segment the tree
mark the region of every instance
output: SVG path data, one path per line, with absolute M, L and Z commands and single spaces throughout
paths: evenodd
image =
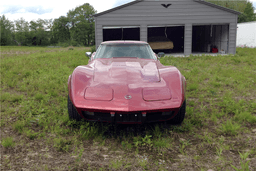
M 45 30 L 47 22 L 48 22 L 47 20 L 39 19 L 36 21 L 30 21 L 30 26 L 29 26 L 31 30 L 31 34 L 32 38 L 31 36 L 32 44 L 35 45 L 48 45 L 49 43 L 49 39 L 50 39 Z
M 1 46 L 5 45 L 9 45 L 13 44 L 14 36 L 13 31 L 14 27 L 13 22 L 9 21 L 5 16 L 6 15 L 2 15 L 1 17 L 0 15 L 0 21 L 1 37 L 1 44 L 0 44 Z
M 95 23 L 93 15 L 97 12 L 89 3 L 86 3 L 74 9 L 75 10 L 70 10 L 67 15 L 70 21 L 68 25 L 69 25 L 71 34 L 71 40 L 84 45 L 89 45 L 95 42 L 94 37 L 95 33 L 94 24 Z
M 68 25 L 69 21 L 67 17 L 63 16 L 59 17 L 59 18 L 54 20 L 52 29 L 53 31 L 53 39 L 55 39 L 50 41 L 53 42 L 53 41 L 57 43 L 58 42 L 66 42 L 70 40 L 70 34 Z
M 251 2 L 247 2 L 246 9 L 245 7 L 244 13 L 246 16 L 246 18 L 247 22 L 252 21 L 256 21 L 256 18 L 255 17 L 253 4 Z
M 22 18 L 21 18 L 17 20 L 15 20 L 15 42 L 19 45 L 28 45 L 26 44 L 30 41 L 27 39 L 29 36 L 29 23 Z

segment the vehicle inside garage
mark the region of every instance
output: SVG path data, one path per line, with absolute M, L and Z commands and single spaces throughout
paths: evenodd
M 168 53 L 184 53 L 184 26 L 180 26 L 176 25 L 177 26 L 164 26 L 166 27 L 160 26 L 148 26 L 148 42 L 155 53 L 161 52 Z
M 132 26 L 128 26 L 126 27 L 103 27 L 103 41 L 120 40 L 140 40 L 140 27 Z
M 198 26 L 193 26 L 192 31 L 192 53 L 219 53 L 219 52 L 223 53 L 227 53 L 228 51 L 228 41 L 229 29 L 228 25 L 196 25 Z

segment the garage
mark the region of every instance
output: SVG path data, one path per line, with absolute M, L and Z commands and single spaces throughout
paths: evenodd
M 236 54 L 236 48 L 237 20 L 240 13 L 236 11 L 207 2 L 203 0 L 156 0 L 136 0 L 94 15 L 95 21 L 95 35 L 96 47 L 98 47 L 102 41 L 117 40 L 138 40 L 148 42 L 154 51 L 155 53 L 164 52 L 171 55 L 177 54 L 187 56 L 193 54 L 211 53 L 226 54 Z

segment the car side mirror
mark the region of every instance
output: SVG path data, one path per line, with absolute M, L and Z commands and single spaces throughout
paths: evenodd
M 91 58 L 92 54 L 91 52 L 86 52 L 85 55 L 90 58 Z
M 165 54 L 164 52 L 160 52 L 156 55 L 160 58 L 166 55 Z

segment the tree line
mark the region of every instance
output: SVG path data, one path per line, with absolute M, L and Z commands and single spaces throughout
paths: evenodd
M 82 5 L 75 8 L 76 9 L 69 10 L 66 16 L 62 16 L 56 19 L 39 19 L 35 21 L 31 21 L 29 22 L 22 18 L 14 21 L 11 21 L 6 18 L 5 15 L 0 16 L 1 36 L 1 46 L 10 45 L 35 46 L 50 46 L 48 45 L 67 46 L 71 45 L 74 46 L 87 46 L 95 44 L 95 23 L 93 15 L 97 12 L 88 2 Z M 238 23 L 253 21 L 256 21 L 256 15 L 254 12 L 254 8 L 252 3 L 247 0 L 235 1 L 226 1 L 206 0 L 212 3 L 228 8 L 241 12 L 241 15 L 239 16 Z
M 76 46 L 87 46 L 95 44 L 95 23 L 93 15 L 96 14 L 96 10 L 88 3 L 86 3 L 72 10 L 69 10 L 66 16 L 61 16 L 56 19 L 39 19 L 35 21 L 31 21 L 29 22 L 22 18 L 14 21 L 14 22 L 7 19 L 4 15 L 0 16 L 1 34 L 1 46 L 10 45 L 35 46 L 47 46 L 52 45 L 63 46 L 67 46 L 71 45 Z

